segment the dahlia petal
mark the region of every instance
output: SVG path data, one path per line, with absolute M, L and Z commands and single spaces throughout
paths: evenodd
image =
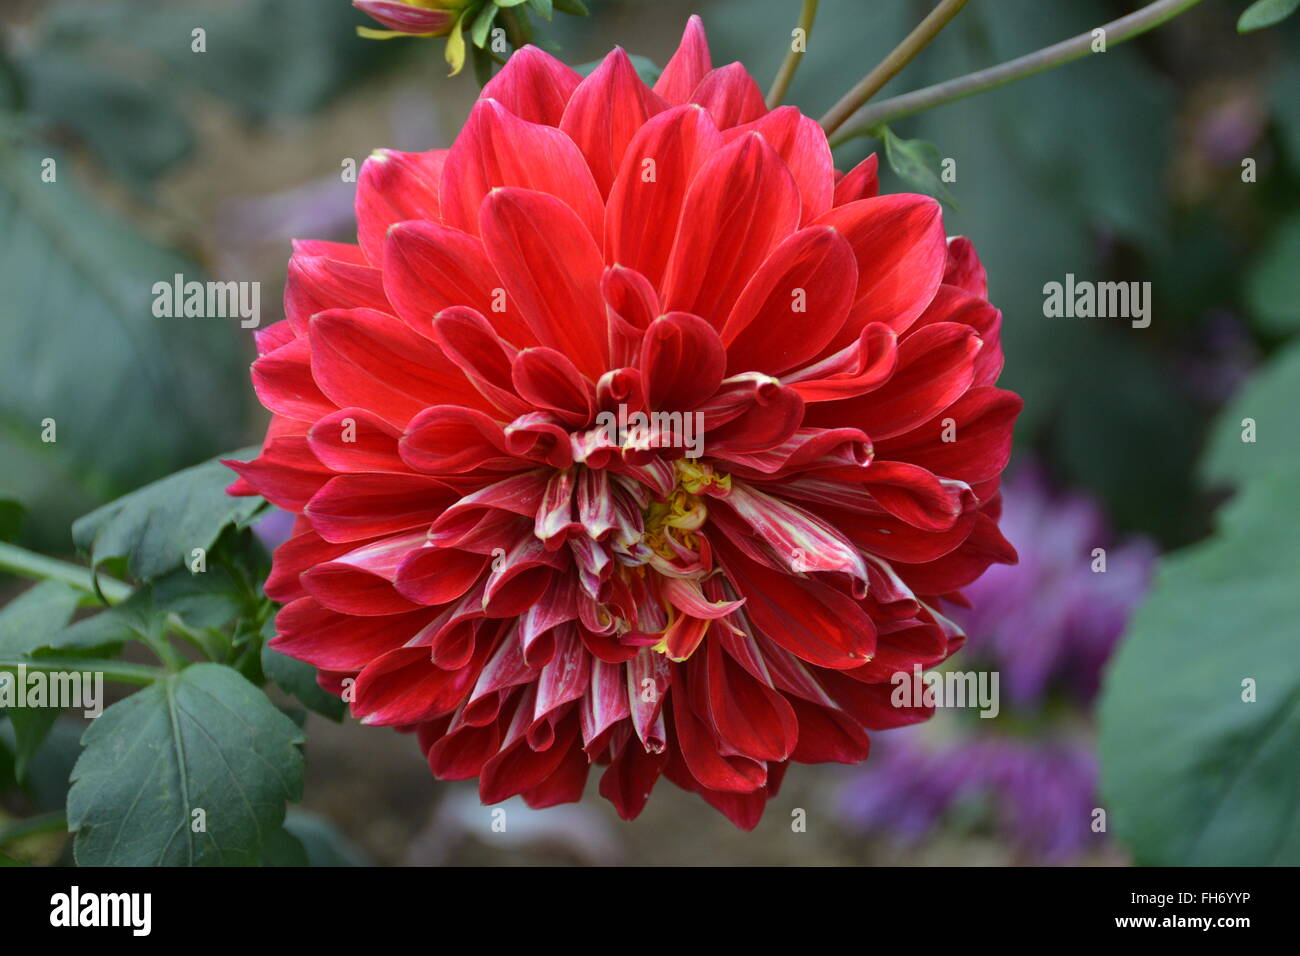
M 392 581 L 379 574 L 345 560 L 335 560 L 316 565 L 302 574 L 300 580 L 306 592 L 325 608 L 345 614 L 359 616 L 392 615 L 420 609 L 420 605 L 407 599 L 395 590 Z
M 982 343 L 974 328 L 958 323 L 944 322 L 928 325 L 903 338 L 898 349 L 898 363 L 895 373 L 886 383 L 868 394 L 838 402 L 821 402 L 809 407 L 806 418 L 809 425 L 829 425 L 846 420 L 853 421 L 877 442 L 905 433 L 924 423 L 952 404 L 970 387 L 974 374 L 974 362 Z
M 637 737 L 646 751 L 652 753 L 662 753 L 666 746 L 667 738 L 663 718 L 663 704 L 671 683 L 671 672 L 664 656 L 648 648 L 643 648 L 625 665 L 627 684 L 627 698 L 629 702 L 632 723 Z
M 492 407 L 470 384 L 458 367 L 443 355 L 438 346 L 389 314 L 364 309 L 323 311 L 313 317 L 310 330 L 313 376 L 323 392 L 340 407 L 356 406 L 371 411 L 392 425 L 403 428 L 412 417 L 427 406 L 448 403 L 486 410 Z
M 630 711 L 628 704 L 627 687 L 621 664 L 611 664 L 595 658 L 590 667 L 589 686 L 584 696 L 580 716 L 584 747 L 592 757 L 596 755 L 592 745 L 600 740 L 612 726 L 629 717 Z
M 321 392 L 311 375 L 310 346 L 306 337 L 299 337 L 261 355 L 252 365 L 252 379 L 255 392 L 264 406 L 277 414 L 298 420 L 311 422 L 334 411 L 336 406 Z
M 606 269 L 602 277 L 601 291 L 606 304 L 611 365 L 616 368 L 633 363 L 639 354 L 644 331 L 661 311 L 657 292 L 647 279 L 634 269 L 616 265 Z
M 933 561 L 921 564 L 896 563 L 894 567 L 899 575 L 912 589 L 922 594 L 946 594 L 969 585 L 978 578 L 994 563 L 1017 564 L 1018 557 L 1014 548 L 1001 533 L 995 520 L 982 511 L 977 516 L 969 535 L 959 547 Z
M 1003 353 L 1000 345 L 1001 313 L 985 300 L 953 285 L 942 284 L 936 292 L 934 299 L 912 327 L 912 332 L 927 325 L 943 322 L 954 322 L 970 325 L 979 335 L 984 344 L 975 360 L 972 386 L 992 385 L 1001 373 L 1003 362 Z
M 724 380 L 716 394 L 697 408 L 702 413 L 707 436 L 705 445 L 710 454 L 755 452 L 777 447 L 789 439 L 799 426 L 804 414 L 803 401 L 793 389 L 768 376 L 758 373 L 744 373 Z
M 496 100 L 517 117 L 530 122 L 558 127 L 567 103 L 582 79 L 578 73 L 554 57 L 531 45 L 526 45 L 513 53 L 499 72 L 482 89 L 480 98 Z
M 685 104 L 704 76 L 711 70 L 711 58 L 701 19 L 697 14 L 689 18 L 678 47 L 665 66 L 654 86 L 654 92 L 671 104 Z
M 980 298 L 987 298 L 987 275 L 971 241 L 963 236 L 953 236 L 947 240 L 947 257 L 943 279 L 943 283 L 956 286 Z
M 474 106 L 464 128 L 448 153 L 441 184 L 442 219 L 447 224 L 470 234 L 479 234 L 484 199 L 498 187 L 517 187 L 547 194 L 569 207 L 594 238 L 601 235 L 604 203 L 579 148 L 560 130 L 520 119 L 493 99 L 480 99 Z
M 628 144 L 646 121 L 666 108 L 668 104 L 643 84 L 627 54 L 617 47 L 580 83 L 567 104 L 560 127 L 576 144 L 584 156 L 602 197 L 606 197 L 622 162 Z
M 952 527 L 963 513 L 974 508 L 977 503 L 969 486 L 964 482 L 938 478 L 924 468 L 903 462 L 876 459 L 862 474 L 862 483 L 879 505 L 895 517 L 921 530 L 944 531 Z
M 796 577 L 767 568 L 741 555 L 730 542 L 718 541 L 715 545 L 720 561 L 739 591 L 747 596 L 748 601 L 742 613 L 774 642 L 799 658 L 824 668 L 845 669 L 859 666 L 875 652 L 876 632 L 874 623 L 851 598 L 810 578 Z
M 483 201 L 482 222 L 484 241 L 490 258 L 504 280 L 510 299 L 516 303 L 540 344 L 556 349 L 572 360 L 578 369 L 594 381 L 607 369 L 605 305 L 599 289 L 604 267 L 600 252 L 573 211 L 553 196 L 523 189 L 505 188 L 495 190 Z
M 294 254 L 289 261 L 284 297 L 285 316 L 299 336 L 307 335 L 311 316 L 326 310 L 360 308 L 385 310 L 389 308 L 383 284 L 383 275 L 380 269 L 330 256 Z
M 879 387 L 893 374 L 897 365 L 897 336 L 886 324 L 877 322 L 869 324 L 862 329 L 857 340 L 824 360 L 788 375 L 784 379 L 805 402 L 833 401 L 858 396 Z
M 319 668 L 342 671 L 358 671 L 370 662 L 403 645 L 433 619 L 433 612 L 423 610 L 384 617 L 358 617 L 329 611 L 310 597 L 304 597 L 285 606 L 276 617 L 277 636 L 268 643 L 277 650 Z
M 439 220 L 439 189 L 442 170 L 448 150 L 437 149 L 424 152 L 405 152 L 388 149 L 375 150 L 363 164 L 357 180 L 357 190 L 355 204 L 359 242 L 369 262 L 376 267 L 383 266 L 385 241 L 390 225 L 406 220 Z
M 525 413 L 532 407 L 515 393 L 510 366 L 517 351 L 501 339 L 485 318 L 471 307 L 453 307 L 439 313 L 433 320 L 433 337 L 448 358 L 457 364 L 474 387 L 498 409 L 512 418 Z
M 706 111 L 696 106 L 682 106 L 667 110 L 648 121 L 626 147 L 622 165 L 609 192 L 605 221 L 604 250 L 608 261 L 638 271 L 656 287 L 660 285 L 673 248 L 674 238 L 688 191 L 699 169 L 722 145 L 722 137 Z
M 704 76 L 691 94 L 690 102 L 698 104 L 710 112 L 719 129 L 726 129 L 757 120 L 767 112 L 762 91 L 740 62 L 734 62 L 725 66 L 712 69 Z
M 971 389 L 936 417 L 905 433 L 882 442 L 878 451 L 883 457 L 909 462 L 933 472 L 975 485 L 999 475 L 1010 459 L 1014 421 L 1024 403 L 1015 393 L 990 387 L 977 387 Z M 946 434 L 948 419 L 952 424 L 951 435 Z
M 559 765 L 540 783 L 522 792 L 521 797 L 529 807 L 536 810 L 567 803 L 578 802 L 582 798 L 591 767 L 586 755 L 578 747 L 570 747 Z
M 794 761 L 811 764 L 829 762 L 853 764 L 867 759 L 871 747 L 868 736 L 854 719 L 838 709 L 828 709 L 795 699 L 788 701 L 795 713 L 798 724 L 798 742 L 789 758 Z
M 623 744 L 602 776 L 599 785 L 599 794 L 611 802 L 619 816 L 626 821 L 634 819 L 642 812 L 656 782 L 662 774 L 668 758 L 664 753 L 648 753 L 630 737 Z
M 867 569 L 856 547 L 830 525 L 812 513 L 740 481 L 733 481 L 730 494 L 721 500 L 746 522 L 757 536 L 769 545 L 787 568 L 797 574 L 816 572 L 841 572 L 856 578 L 865 587 L 867 580 Z
M 521 350 L 514 358 L 511 369 L 511 376 L 516 392 L 525 400 L 538 408 L 552 412 L 561 420 L 573 425 L 583 425 L 589 422 L 595 410 L 595 390 L 591 382 L 585 379 L 566 355 L 553 349 L 541 347 Z
M 852 246 L 832 228 L 820 226 L 800 230 L 782 241 L 747 283 L 727 318 L 720 335 L 727 350 L 727 369 L 730 374 L 758 370 L 775 375 L 798 366 L 818 355 L 839 332 L 848 315 L 856 287 L 857 267 Z
M 800 199 L 793 177 L 773 148 L 758 134 L 750 132 L 718 152 L 701 167 L 686 196 L 678 230 L 664 280 L 666 308 L 698 314 L 719 329 L 749 279 L 776 245 L 798 227 Z
M 299 514 L 307 502 L 331 477 L 331 472 L 317 460 L 310 450 L 305 437 L 281 437 L 268 440 L 258 458 L 248 461 L 222 460 L 233 470 L 256 492 L 278 507 Z
M 749 131 L 758 132 L 770 143 L 785 162 L 794 178 L 800 192 L 802 207 L 801 221 L 806 224 L 832 208 L 835 187 L 833 159 L 825 133 L 817 122 L 793 107 L 786 106 L 778 108 L 747 124 L 727 130 L 723 137 L 729 141 Z
M 412 418 L 399 442 L 399 449 L 402 461 L 412 468 L 427 474 L 442 475 L 462 474 L 485 466 L 510 465 L 514 460 L 507 455 L 503 427 L 483 412 L 457 405 L 436 405 L 424 409 Z M 517 468 L 524 468 L 526 463 L 519 462 Z
M 537 681 L 537 692 L 533 716 L 534 724 L 564 705 L 581 698 L 589 687 L 591 676 L 591 664 L 588 655 L 584 653 L 575 624 L 566 624 L 556 630 L 556 653 L 543 669 Z
M 726 355 L 718 335 L 709 324 L 697 316 L 681 312 L 670 312 L 653 320 L 647 329 L 642 343 L 639 365 L 647 390 L 647 401 L 650 409 L 677 411 L 693 409 L 716 392 L 724 373 Z
M 693 712 L 683 686 L 675 686 L 671 696 L 673 724 L 680 755 L 692 777 L 708 789 L 749 793 L 763 786 L 766 781 L 766 768 L 764 764 L 744 756 L 720 754 L 715 731 Z
M 427 526 L 441 515 L 459 496 L 440 480 L 422 475 L 366 474 L 343 474 L 330 479 L 302 509 L 316 531 L 325 539 L 332 542 L 354 541 L 391 534 L 417 527 Z
M 316 564 L 327 562 L 353 549 L 353 543 L 328 543 L 308 527 L 297 531 L 274 550 L 272 569 L 264 585 L 266 595 L 278 603 L 285 605 L 307 595 L 299 580 L 301 574 Z
M 837 181 L 834 188 L 833 205 L 838 207 L 859 200 L 877 197 L 879 191 L 878 174 L 878 156 L 873 152 Z
M 769 685 L 758 680 L 729 658 L 718 642 L 711 642 L 705 652 L 702 671 L 694 670 L 690 678 L 720 742 L 731 751 L 757 761 L 785 761 L 794 750 L 801 733 L 794 711 L 784 697 Z
M 257 353 L 259 357 L 263 356 L 287 344 L 298 336 L 292 325 L 286 318 L 254 331 L 254 337 Z
M 762 476 L 781 476 L 812 469 L 833 467 L 865 468 L 873 459 L 873 449 L 869 437 L 859 429 L 845 428 L 833 429 L 799 428 L 787 439 L 779 445 L 762 451 L 740 453 L 716 449 L 714 457 L 732 464 L 732 474 L 747 474 L 751 477 Z
M 504 288 L 479 238 L 440 223 L 422 222 L 402 222 L 392 228 L 385 247 L 384 274 L 385 290 L 399 316 L 421 335 L 431 336 L 433 318 L 443 310 L 465 305 L 487 317 L 492 327 L 508 342 L 518 347 L 536 344 L 536 339 L 504 295 Z
M 552 746 L 538 752 L 527 746 L 526 732 L 534 695 L 534 685 L 530 685 L 521 699 L 501 749 L 483 765 L 479 775 L 480 800 L 486 805 L 498 803 L 514 795 L 538 785 L 560 766 L 577 734 L 577 717 L 563 721 L 557 730 Z
M 333 412 L 318 419 L 308 433 L 308 444 L 316 458 L 331 471 L 347 473 L 373 473 L 388 472 L 405 473 L 410 470 L 398 455 L 398 441 L 402 433 L 379 416 L 358 408 L 345 408 Z
M 408 551 L 395 571 L 394 586 L 401 595 L 419 605 L 441 605 L 457 600 L 468 592 L 488 564 L 488 557 L 451 549 L 428 546 Z
M 900 194 L 856 201 L 833 209 L 814 221 L 813 225 L 828 225 L 840 231 L 853 247 L 858 263 L 858 286 L 850 316 L 832 346 L 838 349 L 854 340 L 865 325 L 879 320 L 901 334 L 926 308 L 941 282 L 947 252 L 939 203 L 927 196 Z

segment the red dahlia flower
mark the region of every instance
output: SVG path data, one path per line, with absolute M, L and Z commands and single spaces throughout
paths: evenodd
M 236 493 L 258 493 L 297 515 L 294 535 L 276 551 L 266 593 L 281 603 L 274 648 L 318 667 L 322 684 L 345 697 L 362 722 L 415 730 L 436 777 L 477 778 L 485 804 L 519 794 L 533 807 L 579 799 L 592 764 L 603 764 L 599 788 L 626 819 L 638 815 L 660 775 L 701 796 L 742 827 L 753 828 L 790 762 L 858 762 L 868 756 L 868 731 L 924 720 L 925 709 L 891 707 L 891 674 L 944 661 L 963 637 L 938 608 L 993 563 L 1016 557 L 998 531 L 999 484 L 1020 399 L 993 386 L 1002 364 L 998 312 L 987 302 L 984 271 L 966 239 L 945 240 L 938 204 L 920 195 L 876 196 L 875 157 L 840 177 L 819 125 L 793 108 L 771 110 L 740 64 L 713 69 L 699 19 L 690 20 L 681 46 L 651 90 L 617 49 L 586 79 L 535 48 L 522 48 L 487 86 L 452 148 L 421 153 L 379 152 L 365 164 L 357 192 L 358 245 L 299 241 L 289 265 L 285 320 L 262 331 L 252 382 L 273 417 L 261 456 L 237 468 Z

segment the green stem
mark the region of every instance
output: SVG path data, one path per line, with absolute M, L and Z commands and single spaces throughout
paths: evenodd
M 93 595 L 96 594 L 96 581 L 91 572 L 83 567 L 55 559 L 12 545 L 0 542 L 0 569 L 27 578 L 37 580 L 58 580 Z M 124 582 L 100 575 L 98 579 L 99 591 L 110 604 L 117 604 L 129 597 L 133 589 Z
M 968 0 L 942 0 L 920 24 L 879 64 L 837 102 L 819 121 L 828 135 L 834 132 L 912 60 L 956 15 L 965 5 Z
M 45 833 L 67 831 L 66 813 L 60 810 L 40 814 L 0 826 L 0 845 L 4 845 L 29 836 Z
M 28 671 L 102 673 L 106 680 L 133 685 L 146 686 L 168 675 L 166 671 L 157 667 L 107 659 L 49 657 L 51 658 L 28 659 L 0 658 L 0 671 L 16 672 L 21 665 Z
M 1087 56 L 1093 52 L 1094 32 L 1090 30 L 1064 41 L 999 65 L 879 102 L 863 109 L 851 117 L 855 125 L 832 140 L 832 147 L 867 132 L 879 125 L 1015 81 Z M 1103 25 L 1107 49 L 1149 31 L 1188 10 L 1202 0 L 1156 0 L 1140 10 Z
M 782 103 L 804 54 L 804 50 L 796 50 L 792 41 L 790 47 L 780 67 L 766 98 L 767 109 L 774 109 Z M 800 16 L 797 27 L 803 31 L 803 39 L 805 47 L 810 36 L 818 5 L 818 0 L 803 0 Z

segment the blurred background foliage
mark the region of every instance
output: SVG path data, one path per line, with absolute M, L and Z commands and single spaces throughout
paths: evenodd
M 449 144 L 478 91 L 471 70 L 449 81 L 439 43 L 360 41 L 353 28 L 371 21 L 340 0 L 6 0 L 0 63 L 0 537 L 49 553 L 69 554 L 71 519 L 145 482 L 259 438 L 264 421 L 247 381 L 252 335 L 234 320 L 153 318 L 151 285 L 172 276 L 262 281 L 263 327 L 276 319 L 290 237 L 352 239 L 352 186 L 339 172 L 380 145 L 416 150 Z M 1300 326 L 1300 21 L 1246 37 L 1235 34 L 1238 0 L 1210 0 L 1150 35 L 1061 69 L 891 124 L 899 137 L 928 140 L 958 165 L 947 232 L 971 236 L 989 271 L 991 300 L 1004 311 L 1005 384 L 1026 398 L 1016 447 L 1044 463 L 1054 482 L 1094 496 L 1116 529 L 1177 549 L 1209 534 L 1224 483 L 1203 483 L 1197 469 L 1214 415 Z M 830 807 L 836 768 L 799 768 L 753 840 L 666 785 L 641 824 L 624 828 L 600 807 L 579 826 L 555 810 L 534 844 L 464 849 L 453 836 L 478 809 L 459 787 L 432 784 L 411 740 L 312 720 L 307 805 L 333 819 L 379 862 L 629 859 L 648 862 L 897 861 L 885 844 L 842 834 L 824 812 L 806 836 L 788 832 L 790 807 Z M 594 0 L 590 19 L 560 17 L 540 30 L 551 50 L 575 65 L 598 59 L 615 43 L 662 66 L 691 11 L 702 13 L 717 65 L 739 58 L 766 88 L 784 54 L 799 8 L 794 0 Z M 1126 0 L 975 0 L 878 98 L 949 78 L 1044 46 L 1132 11 Z M 786 100 L 817 117 L 895 45 L 932 6 L 922 0 L 823 0 L 807 54 Z M 1080 279 L 1151 281 L 1152 326 L 1135 330 L 1123 319 L 1043 318 L 1043 285 L 1072 273 Z M 988 836 L 938 837 L 907 860 L 995 862 L 1016 858 Z M 1268 393 L 1293 439 L 1296 374 Z M 836 149 L 837 165 L 844 170 L 881 144 L 863 137 Z M 33 767 L 29 798 L 42 807 L 58 771 Z M 56 159 L 60 190 L 39 178 L 44 158 Z M 191 29 L 206 29 L 206 53 L 191 52 Z M 56 420 L 58 442 L 40 442 L 42 420 Z M 882 192 L 907 189 L 882 165 Z M 1243 183 L 1241 161 L 1256 160 L 1257 182 Z M 56 732 L 47 760 L 66 759 Z

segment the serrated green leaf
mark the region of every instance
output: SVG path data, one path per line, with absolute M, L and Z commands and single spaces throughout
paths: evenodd
M 302 788 L 302 732 L 259 691 L 232 669 L 214 664 L 195 664 L 109 707 L 82 737 L 85 748 L 73 771 L 68 800 L 69 829 L 76 833 L 75 856 L 79 865 L 257 865 L 265 846 L 282 828 L 286 802 L 299 799 Z M 196 810 L 204 810 L 205 827 L 195 832 Z
M 956 201 L 942 177 L 942 167 L 943 159 L 938 148 L 932 143 L 921 140 L 905 140 L 900 138 L 886 125 L 871 134 L 883 142 L 887 161 L 890 167 L 903 182 L 924 194 L 929 195 L 956 209 Z
M 1300 655 L 1296 654 L 1296 621 L 1300 619 L 1300 554 L 1290 522 L 1281 519 L 1292 513 L 1299 472 L 1274 474 L 1249 482 L 1223 512 L 1220 531 L 1208 541 L 1163 559 L 1153 588 L 1109 670 L 1100 706 L 1102 790 L 1114 832 L 1135 851 L 1139 863 L 1159 865 L 1300 865 L 1300 828 L 1296 823 L 1296 798 L 1300 785 Z M 1245 700 L 1247 680 L 1254 682 L 1256 700 Z
M 81 591 L 61 582 L 52 580 L 41 582 L 29 588 L 0 610 L 0 657 L 9 658 L 28 656 L 37 649 L 49 643 L 65 626 L 84 595 Z
M 1219 415 L 1212 429 L 1201 467 L 1201 479 L 1209 486 L 1231 486 L 1272 473 L 1300 470 L 1300 417 L 1296 413 L 1296 398 L 1300 393 L 1300 340 L 1276 355 L 1267 366 L 1258 372 Z M 1242 438 L 1252 426 L 1254 442 Z M 1249 419 L 1253 425 L 1242 423 Z
M 1272 26 L 1291 16 L 1300 5 L 1300 0 L 1257 0 L 1241 14 L 1237 23 L 1238 33 L 1246 33 Z
M 289 657 L 270 647 L 268 642 L 275 634 L 273 618 L 263 627 L 263 642 L 261 650 L 261 664 L 264 675 L 311 710 L 337 722 L 341 721 L 346 711 L 344 702 L 323 690 L 316 681 L 316 669 L 309 664 Z
M 190 561 L 193 548 L 210 549 L 227 526 L 245 526 L 263 504 L 262 498 L 228 496 L 224 490 L 235 478 L 234 473 L 217 458 L 166 477 L 102 507 L 75 521 L 71 532 L 78 549 L 89 553 L 93 567 L 110 558 L 125 557 L 131 578 L 147 581 Z M 219 458 L 247 460 L 257 455 L 257 448 L 247 448 Z

